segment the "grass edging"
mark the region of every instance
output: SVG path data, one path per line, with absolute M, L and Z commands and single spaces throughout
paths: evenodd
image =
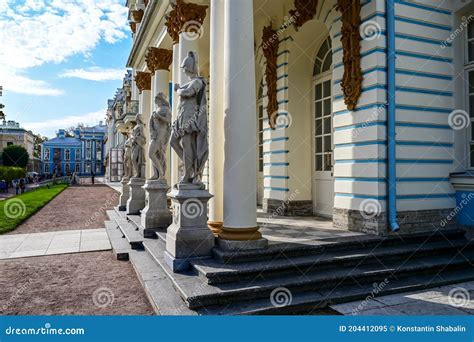
M 65 190 L 69 186 L 66 184 L 58 184 L 48 187 L 43 187 L 0 201 L 0 235 L 14 230 L 21 224 L 36 213 L 52 200 Z

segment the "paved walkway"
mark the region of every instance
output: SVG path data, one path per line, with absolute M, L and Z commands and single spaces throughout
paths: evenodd
M 39 233 L 6 235 L 0 236 L 0 259 L 7 259 L 48 255 L 83 252 L 111 250 L 111 246 L 105 229 L 90 229 L 88 230 L 80 230 L 60 231 Z
M 340 304 L 331 307 L 344 315 L 470 315 L 474 314 L 474 282 L 468 282 L 435 288 L 427 290 L 397 294 L 372 298 L 367 298 L 366 300 Z

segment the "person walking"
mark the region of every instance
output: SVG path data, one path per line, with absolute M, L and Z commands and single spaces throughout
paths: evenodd
M 95 174 L 93 170 L 91 174 L 91 180 L 93 186 L 95 183 Z

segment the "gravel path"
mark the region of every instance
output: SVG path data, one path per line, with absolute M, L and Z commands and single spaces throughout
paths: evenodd
M 37 213 L 22 224 L 16 229 L 8 234 L 17 234 L 47 232 L 65 230 L 92 229 L 99 228 L 104 228 L 104 221 L 107 220 L 106 210 L 111 209 L 118 204 L 120 194 L 116 191 L 105 185 L 96 185 L 92 186 L 73 186 L 68 188 L 50 202 Z
M 117 261 L 111 252 L 92 252 L 27 258 L 0 261 L 0 314 L 5 315 L 152 315 L 153 311 L 130 263 Z

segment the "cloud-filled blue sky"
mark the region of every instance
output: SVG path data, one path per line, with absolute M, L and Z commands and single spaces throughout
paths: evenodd
M 4 89 L 3 96 L 0 100 L 6 106 L 4 110 L 8 120 L 18 121 L 24 127 L 51 138 L 59 128 L 68 128 L 79 123 L 96 124 L 104 118 L 108 98 L 113 96 L 125 73 L 125 66 L 131 44 L 130 32 L 127 22 L 127 9 L 124 5 L 125 0 L 0 0 L 0 41 L 2 45 L 0 52 L 0 83 Z

